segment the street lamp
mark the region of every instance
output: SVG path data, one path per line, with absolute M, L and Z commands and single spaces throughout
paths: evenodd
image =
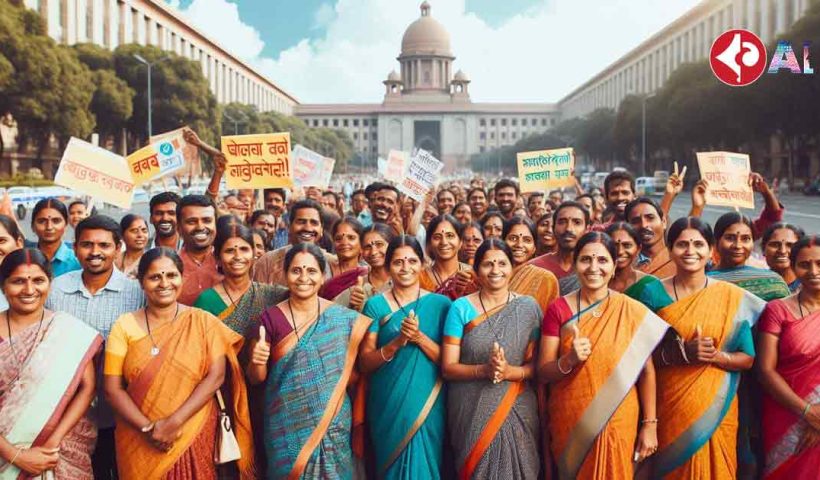
M 641 166 L 641 176 L 646 176 L 646 100 L 656 95 L 652 93 L 642 96 L 642 143 Z
M 148 137 L 152 137 L 152 74 L 151 76 L 152 66 L 171 57 L 161 57 L 153 62 L 149 62 L 144 58 L 138 54 L 133 54 L 133 57 L 142 64 L 146 65 L 147 69 L 147 125 Z

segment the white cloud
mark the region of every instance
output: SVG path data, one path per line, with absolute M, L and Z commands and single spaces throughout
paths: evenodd
M 452 51 L 456 57 L 454 68 L 464 70 L 471 78 L 471 94 L 474 101 L 556 101 L 696 4 L 695 0 L 552 0 L 511 18 L 495 29 L 474 14 L 466 12 L 465 0 L 432 0 L 432 15 L 450 31 Z M 259 32 L 240 21 L 236 7 L 225 0 L 195 0 L 185 12 L 195 23 L 305 103 L 379 102 L 383 94 L 382 81 L 390 70 L 400 68 L 397 61 L 403 32 L 410 23 L 419 17 L 418 0 L 337 0 L 334 6 L 324 4 L 314 20 L 325 25 L 326 31 L 323 37 L 313 40 L 305 39 L 280 53 L 277 58 L 260 57 L 263 46 Z
M 335 11 L 332 5 L 328 3 L 323 3 L 317 10 L 314 15 L 314 25 L 311 27 L 314 29 L 323 29 L 327 27 L 335 17 Z

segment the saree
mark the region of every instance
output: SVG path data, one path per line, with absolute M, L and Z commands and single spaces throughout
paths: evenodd
M 541 464 L 539 449 L 539 427 L 538 404 L 535 390 L 529 382 L 508 380 L 495 385 L 488 379 L 450 382 L 447 401 L 448 425 L 459 479 L 538 479 Z M 483 365 L 489 361 L 494 342 L 503 347 L 509 366 L 521 366 L 533 361 L 542 316 L 540 308 L 532 297 L 520 296 L 485 313 L 479 314 L 466 297 L 456 300 L 450 310 L 445 325 L 444 342 L 461 346 L 460 363 L 467 365 Z
M 417 345 L 409 344 L 397 351 L 394 358 L 370 375 L 367 399 L 367 421 L 373 443 L 378 478 L 395 479 L 438 479 L 442 477 L 442 456 L 446 427 L 445 394 L 444 383 L 439 372 L 439 366 L 429 359 Z M 404 311 L 414 310 L 419 320 L 421 331 L 434 342 L 441 343 L 443 325 L 451 304 L 450 300 L 442 295 L 428 294 L 405 306 Z M 380 295 L 368 301 L 363 314 L 373 319 L 369 332 L 377 335 L 377 347 L 381 348 L 400 335 L 401 324 L 407 315 L 400 309 L 392 313 L 384 296 Z
M 577 326 L 592 343 L 592 353 L 588 359 L 550 387 L 549 404 L 551 450 L 560 479 L 629 479 L 633 477 L 633 457 L 639 424 L 640 408 L 636 384 L 648 360 L 668 329 L 668 324 L 640 303 L 622 294 L 613 293 L 603 303 L 602 317 L 596 318 L 589 311 L 599 304 L 594 304 L 577 314 L 573 314 L 565 299 L 555 302 L 545 316 L 544 334 L 548 323 L 561 325 L 559 330 L 560 346 L 559 355 L 566 355 L 571 351 L 574 338 L 573 328 Z
M 558 297 L 559 291 L 559 286 L 555 276 L 549 271 L 542 269 L 530 264 L 524 264 L 515 269 L 510 280 L 510 290 L 521 295 L 529 295 L 535 299 L 542 312 L 546 311 L 549 304 Z
M 465 288 L 459 288 L 456 283 L 457 274 L 455 274 L 441 282 L 439 280 L 433 272 L 432 265 L 421 271 L 419 278 L 419 282 L 422 289 L 443 295 L 452 300 L 471 294 L 478 291 L 478 286 L 475 282 L 475 278 L 473 275 L 473 279 Z M 457 272 L 468 271 L 472 273 L 472 267 L 467 264 L 459 262 L 459 264 Z
M 795 317 L 782 301 L 776 300 L 768 304 L 759 322 L 759 331 L 777 336 L 779 340 L 777 371 L 796 394 L 807 402 L 820 403 L 820 337 L 816 334 L 820 326 L 820 311 L 801 319 Z M 798 453 L 797 446 L 809 425 L 766 393 L 763 397 L 762 413 L 763 443 L 766 458 L 764 478 L 772 480 L 805 480 L 817 478 L 820 464 L 820 445 L 816 444 Z
M 672 303 L 673 299 L 667 293 L 662 283 L 657 277 L 647 274 L 623 291 L 623 294 L 638 301 L 654 312 L 656 312 Z
M 789 287 L 779 274 L 771 270 L 744 265 L 738 267 L 722 270 L 718 269 L 709 271 L 707 275 L 713 278 L 734 284 L 755 295 L 765 301 L 783 298 L 791 294 Z
M 658 433 L 659 449 L 654 459 L 654 477 L 671 479 L 736 478 L 738 473 L 738 408 L 737 391 L 741 373 L 726 371 L 709 364 L 661 366 L 657 369 L 658 415 Z M 754 356 L 754 350 L 751 331 L 766 304 L 757 297 L 730 283 L 718 282 L 662 309 L 658 313 L 684 340 L 693 338 L 699 325 L 702 329 L 702 336 L 713 337 L 717 350 L 725 352 L 741 352 Z
M 366 276 L 369 270 L 367 267 L 358 267 L 334 276 L 329 280 L 324 283 L 318 295 L 327 300 L 332 301 L 346 290 L 356 285 L 357 279 L 362 276 Z
M 10 340 L 0 341 L 0 434 L 12 444 L 20 446 L 42 446 L 55 430 L 80 385 L 83 372 L 99 351 L 103 341 L 98 332 L 72 316 L 58 312 L 40 327 L 39 322 L 14 335 Z M 61 441 L 58 465 L 46 475 L 53 474 L 52 478 L 71 480 L 93 480 L 91 457 L 98 431 L 86 413 Z M 24 472 L 0 459 L 0 479 L 7 480 L 29 478 Z
M 211 314 L 195 308 L 189 308 L 180 313 L 176 320 L 152 330 L 153 338 L 159 348 L 157 356 L 151 353 L 154 342 L 139 328 L 133 313 L 125 314 L 118 319 L 107 341 L 105 375 L 123 376 L 127 386 L 127 391 L 136 405 L 152 421 L 168 417 L 184 403 L 206 375 L 213 358 L 223 355 L 227 358 L 226 384 L 230 379 L 231 398 L 226 400 L 228 410 L 232 413 L 233 427 L 242 454 L 238 466 L 242 478 L 254 478 L 252 434 L 249 417 L 247 396 L 236 352 L 242 347 L 242 337 L 227 328 Z M 181 428 L 181 436 L 168 452 L 157 450 L 145 440 L 144 434 L 121 419 L 117 419 L 115 434 L 119 477 L 125 480 L 141 478 L 192 479 L 216 479 L 214 460 L 217 424 L 217 408 L 215 397 L 192 415 Z M 126 329 L 138 329 L 130 341 L 124 338 Z M 124 355 L 118 354 L 124 346 Z
M 360 343 L 370 322 L 357 312 L 337 305 L 330 305 L 316 318 L 292 331 L 271 346 L 270 366 L 265 386 L 265 407 L 264 432 L 268 466 L 266 479 L 326 478 L 351 478 L 354 467 L 351 439 L 352 418 L 351 403 L 346 390 L 354 365 Z M 266 327 L 270 333 L 276 329 L 269 323 Z M 276 307 L 274 315 L 283 315 Z
M 676 271 L 676 266 L 670 257 L 669 250 L 663 247 L 654 257 L 646 257 L 648 260 L 638 265 L 638 269 L 643 272 L 661 279 L 675 275 Z

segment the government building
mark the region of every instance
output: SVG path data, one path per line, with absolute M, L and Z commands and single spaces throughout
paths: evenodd
M 554 103 L 473 103 L 469 93 L 470 77 L 454 66 L 455 56 L 451 49 L 449 32 L 432 16 L 430 4 L 426 1 L 420 6 L 420 17 L 408 26 L 403 36 L 398 60 L 400 68 L 399 72 L 391 71 L 383 82 L 384 96 L 382 103 L 368 104 L 298 104 L 293 112 L 311 127 L 339 128 L 349 132 L 358 151 L 369 157 L 386 157 L 391 149 L 408 151 L 416 147 L 430 151 L 443 162 L 447 171 L 469 168 L 468 161 L 471 155 L 514 143 L 528 135 L 545 132 L 559 121 L 560 112 Z

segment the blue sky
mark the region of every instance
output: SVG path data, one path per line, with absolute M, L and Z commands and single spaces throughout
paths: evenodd
M 555 102 L 696 4 L 697 0 L 430 0 L 433 15 L 450 33 L 456 69 L 463 69 L 473 81 L 470 87 L 473 101 L 504 101 Z M 382 81 L 390 70 L 399 69 L 395 58 L 400 52 L 401 37 L 407 26 L 418 17 L 421 0 L 164 0 L 177 8 L 196 26 L 305 103 L 380 102 L 383 95 Z

